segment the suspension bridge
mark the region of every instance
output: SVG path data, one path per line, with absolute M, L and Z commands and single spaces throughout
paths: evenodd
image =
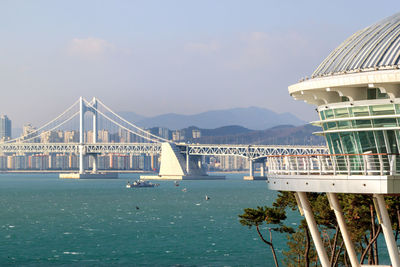
M 39 128 L 32 130 L 17 138 L 0 143 L 0 155 L 14 155 L 62 153 L 77 157 L 77 170 L 72 170 L 68 173 L 59 174 L 63 178 L 107 178 L 111 176 L 99 168 L 99 155 L 110 154 L 123 154 L 129 156 L 139 155 L 156 156 L 161 158 L 160 162 L 159 175 L 146 178 L 171 179 L 204 179 L 221 178 L 214 176 L 208 176 L 202 165 L 202 156 L 236 156 L 246 158 L 249 162 L 249 174 L 248 179 L 254 179 L 254 167 L 257 162 L 260 166 L 260 180 L 265 178 L 265 168 L 268 157 L 282 155 L 306 155 L 327 153 L 327 148 L 319 146 L 290 146 L 268 145 L 187 144 L 173 141 L 150 132 L 123 118 L 96 97 L 89 101 L 81 97 L 76 102 L 59 115 Z M 104 134 L 110 135 L 115 131 L 123 132 L 126 137 L 120 142 L 110 142 L 110 138 L 104 138 Z M 61 141 L 57 136 L 65 132 L 65 138 Z

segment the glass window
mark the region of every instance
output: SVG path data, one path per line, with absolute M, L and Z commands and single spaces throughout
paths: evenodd
M 388 97 L 387 93 L 381 93 L 381 92 L 378 88 L 377 90 L 377 99 L 387 99 Z
M 397 127 L 397 122 L 395 118 L 387 118 L 383 119 L 373 119 L 374 127 Z
M 387 133 L 388 140 L 390 148 L 390 152 L 392 153 L 396 153 L 396 154 L 398 153 L 398 149 L 397 144 L 395 133 L 393 130 L 388 130 Z
M 338 121 L 338 128 L 341 129 L 347 129 L 351 128 L 350 123 L 349 121 Z
M 354 128 L 371 128 L 371 120 L 354 120 L 352 121 L 353 127 Z
M 371 106 L 371 114 L 374 115 L 388 115 L 395 114 L 394 105 L 392 104 L 387 104 L 385 105 L 379 105 Z
M 344 151 L 344 153 L 349 154 L 355 154 L 356 152 L 356 145 L 354 141 L 354 138 L 352 133 L 346 132 L 348 133 L 340 133 L 340 136 L 341 138 Z
M 329 110 L 325 110 L 325 115 L 326 119 L 332 119 L 334 117 L 333 112 L 331 109 Z
M 340 118 L 347 117 L 349 116 L 348 111 L 348 109 L 346 108 L 338 108 L 340 109 L 336 109 L 334 110 L 335 116 L 335 118 Z
M 328 135 L 327 133 L 326 138 L 328 145 L 330 153 L 331 154 L 335 154 L 332 144 L 332 142 L 331 138 L 329 134 Z
M 337 129 L 337 123 L 335 122 L 328 122 L 327 125 L 327 130 L 332 130 Z
M 400 105 L 399 104 L 395 104 L 395 106 L 396 114 L 400 114 Z
M 319 112 L 320 118 L 321 120 L 325 120 L 325 116 L 323 111 L 321 111 Z
M 331 139 L 334 154 L 342 154 L 342 150 L 340 140 L 339 134 L 337 133 L 331 133 L 327 135 L 329 135 Z
M 355 134 L 358 140 L 356 141 L 360 143 L 362 149 L 363 150 L 359 152 L 365 153 L 370 152 L 375 153 L 377 152 L 374 135 L 372 131 L 364 131 L 360 132 L 355 132 Z
M 374 131 L 375 136 L 377 145 L 378 153 L 387 153 L 386 148 L 385 140 L 384 139 L 383 132 L 381 131 Z
M 341 102 L 348 102 L 349 100 L 350 99 L 346 96 L 342 96 L 341 98 Z
M 374 88 L 368 88 L 367 91 L 367 98 L 368 100 L 372 99 L 376 99 L 377 95 L 377 90 Z
M 363 116 L 369 116 L 369 111 L 368 106 L 361 106 L 357 107 L 353 107 L 351 108 L 351 112 L 352 116 L 358 117 Z

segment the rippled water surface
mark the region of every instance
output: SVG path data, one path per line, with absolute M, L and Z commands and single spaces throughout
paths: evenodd
M 244 208 L 271 204 L 276 193 L 268 190 L 265 181 L 242 181 L 242 174 L 228 174 L 225 181 L 182 181 L 178 187 L 172 182 L 160 182 L 160 187 L 127 189 L 125 185 L 127 181 L 135 179 L 138 175 L 126 175 L 114 180 L 59 180 L 56 175 L 0 175 L 0 265 L 22 265 L 43 266 L 66 265 L 106 266 L 113 265 L 169 266 L 173 265 L 194 266 L 269 266 L 272 262 L 270 250 L 258 238 L 254 229 L 249 229 L 240 225 L 237 215 L 243 213 Z M 276 248 L 283 248 L 286 241 L 285 235 L 273 234 Z M 300 219 L 297 214 L 291 216 L 294 224 Z M 205 195 L 210 196 L 210 200 L 205 201 Z

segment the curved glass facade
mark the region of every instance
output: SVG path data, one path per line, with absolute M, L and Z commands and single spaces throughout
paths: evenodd
M 336 154 L 337 161 L 344 160 L 345 155 L 348 155 L 350 161 L 353 168 L 359 169 L 363 168 L 362 158 L 359 154 L 371 154 L 371 161 L 384 161 L 388 166 L 390 159 L 388 154 L 399 154 L 398 148 L 400 143 L 400 104 L 390 103 L 386 103 L 368 104 L 369 101 L 363 101 L 363 104 L 343 107 L 343 106 L 322 109 L 319 113 L 321 121 L 319 123 L 322 127 L 331 154 Z M 400 159 L 396 159 L 395 164 L 400 166 Z

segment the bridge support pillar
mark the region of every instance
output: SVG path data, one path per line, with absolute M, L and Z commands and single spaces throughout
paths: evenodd
M 253 178 L 254 174 L 254 161 L 251 159 L 249 159 L 249 176 L 252 176 Z
M 82 174 L 85 172 L 84 163 L 84 147 L 83 145 L 79 145 L 79 173 Z
M 161 161 L 159 175 L 157 176 L 141 176 L 141 179 L 146 179 L 175 180 L 208 180 L 225 179 L 225 176 L 209 176 L 201 167 L 201 157 L 197 155 L 190 156 L 188 147 L 184 147 L 171 143 L 163 143 L 161 147 Z
M 259 159 L 255 160 L 249 159 L 249 176 L 244 176 L 244 180 L 266 180 L 264 165 L 265 165 L 264 159 Z M 261 163 L 261 165 L 260 169 L 261 173 L 259 176 L 255 176 L 255 164 L 257 163 Z
M 265 177 L 265 161 L 262 161 L 260 165 L 260 175 L 261 177 Z
M 91 155 L 92 161 L 92 173 L 96 174 L 97 172 L 97 154 L 93 154 Z

